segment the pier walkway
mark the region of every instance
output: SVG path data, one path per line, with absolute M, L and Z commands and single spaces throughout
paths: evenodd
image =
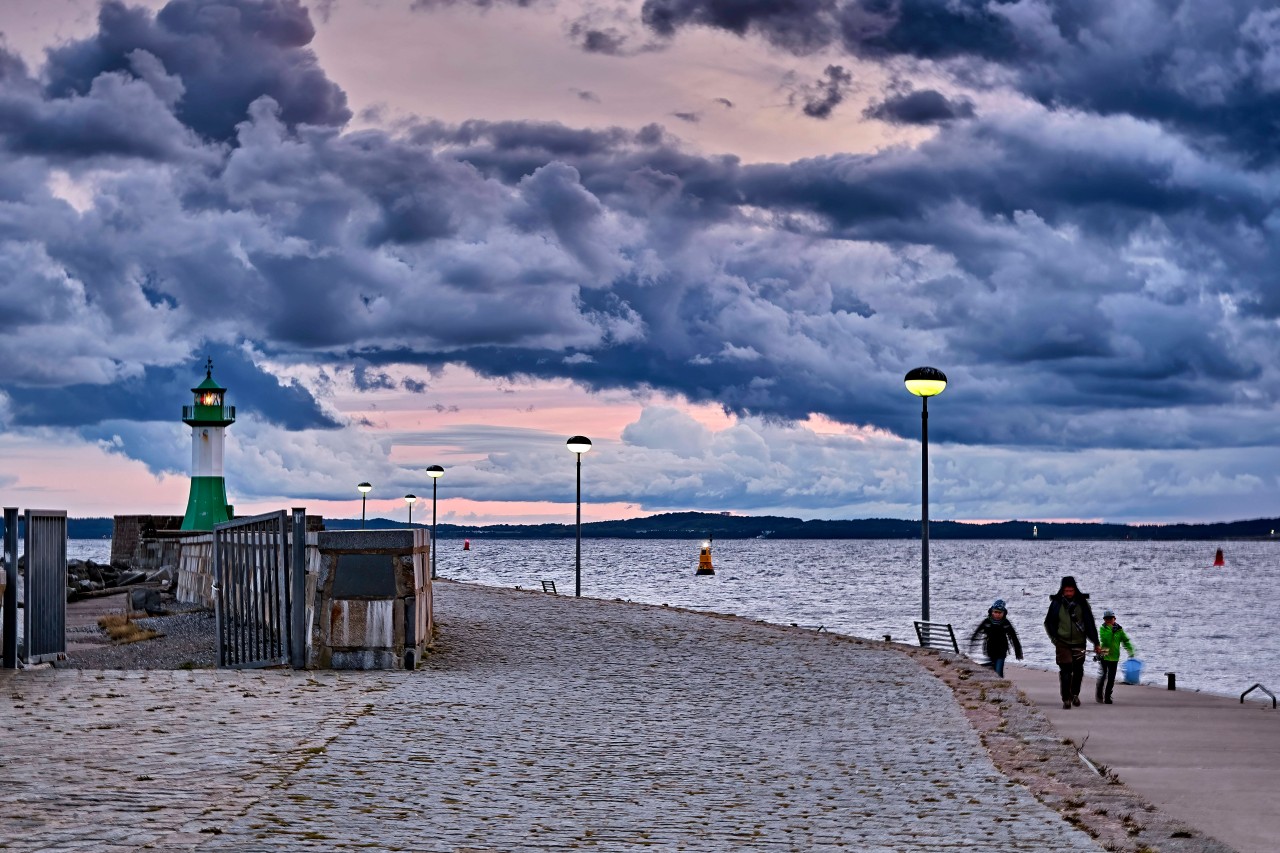
M 1012 666 L 1005 673 L 1040 708 L 1058 731 L 1084 747 L 1083 754 L 1116 774 L 1123 783 L 1167 811 L 1244 853 L 1273 853 L 1280 848 L 1280 810 L 1277 806 L 1276 776 L 1280 769 L 1280 713 L 1272 709 L 1270 700 L 1256 691 L 1244 701 L 1182 689 L 1174 691 L 1152 686 L 1115 684 L 1113 706 L 1095 704 L 1095 667 L 1089 667 L 1079 708 L 1061 709 L 1057 673 Z
M 0 850 L 169 851 L 387 850 L 460 852 L 553 850 L 776 851 L 1100 851 L 1103 845 L 996 769 L 952 691 L 908 653 L 884 644 L 676 609 L 437 582 L 438 648 L 421 670 L 411 673 L 33 670 L 0 674 Z M 1195 846 L 1152 846 L 1160 850 L 1222 850 L 1202 837 Z

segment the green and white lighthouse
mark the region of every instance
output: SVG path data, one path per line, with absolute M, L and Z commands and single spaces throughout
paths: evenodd
M 192 427 L 192 460 L 189 498 L 181 530 L 210 531 L 216 524 L 230 520 L 232 508 L 228 505 L 223 470 L 225 428 L 235 422 L 235 407 L 225 405 L 226 388 L 219 385 L 212 377 L 212 358 L 207 361 L 206 379 L 192 390 L 195 404 L 183 407 L 183 422 Z

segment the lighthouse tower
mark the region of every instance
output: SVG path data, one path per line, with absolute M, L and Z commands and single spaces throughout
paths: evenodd
M 227 501 L 223 471 L 224 441 L 225 428 L 235 421 L 235 408 L 225 405 L 225 389 L 212 378 L 212 358 L 207 361 L 206 379 L 194 389 L 194 406 L 183 406 L 183 422 L 192 427 L 192 449 L 191 482 L 188 503 L 181 530 L 212 530 L 215 524 L 230 520 L 230 508 Z

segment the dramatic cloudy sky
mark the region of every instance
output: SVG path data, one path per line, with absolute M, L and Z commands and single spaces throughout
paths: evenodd
M 334 516 L 358 513 L 357 481 L 372 481 L 371 513 L 404 518 L 404 493 L 431 494 L 423 466 L 440 463 L 443 521 L 572 520 L 573 462 L 564 438 L 580 432 L 596 441 L 583 470 L 586 519 L 690 509 L 832 518 L 920 516 L 920 405 L 901 385 L 908 368 L 936 365 L 952 382 L 930 407 L 931 516 L 952 519 L 1222 520 L 1280 515 L 1280 217 L 1280 9 L 1244 0 L 554 0 L 3 0 L 0 22 L 0 494 L 7 506 L 67 508 L 73 515 L 183 511 L 191 440 L 178 417 L 210 356 L 240 415 L 227 437 L 228 494 L 240 513 L 298 505 Z

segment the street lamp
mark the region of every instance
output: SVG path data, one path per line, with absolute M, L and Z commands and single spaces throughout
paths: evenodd
M 372 485 L 367 482 L 363 482 L 357 485 L 357 487 L 362 496 L 362 519 L 361 528 L 365 529 L 365 516 L 367 493 L 372 489 Z
M 567 441 L 567 448 L 577 456 L 577 495 L 576 504 L 577 510 L 576 533 L 575 586 L 575 596 L 580 598 L 581 592 L 581 466 L 582 455 L 591 449 L 592 444 L 590 440 L 583 436 L 572 436 Z
M 437 549 L 436 536 L 436 527 L 437 487 L 438 479 L 444 475 L 444 468 L 438 465 L 431 465 L 426 468 L 426 472 L 433 480 L 432 513 L 431 566 L 431 578 L 436 579 L 436 553 Z
M 918 367 L 908 372 L 904 380 L 907 390 L 922 399 L 922 620 L 929 621 L 929 561 L 928 470 L 928 423 L 927 398 L 941 394 L 948 383 L 944 372 L 932 367 Z
M 408 522 L 409 526 L 412 526 L 412 513 L 413 505 L 417 499 L 416 495 L 412 494 L 407 494 L 404 499 L 408 505 Z

